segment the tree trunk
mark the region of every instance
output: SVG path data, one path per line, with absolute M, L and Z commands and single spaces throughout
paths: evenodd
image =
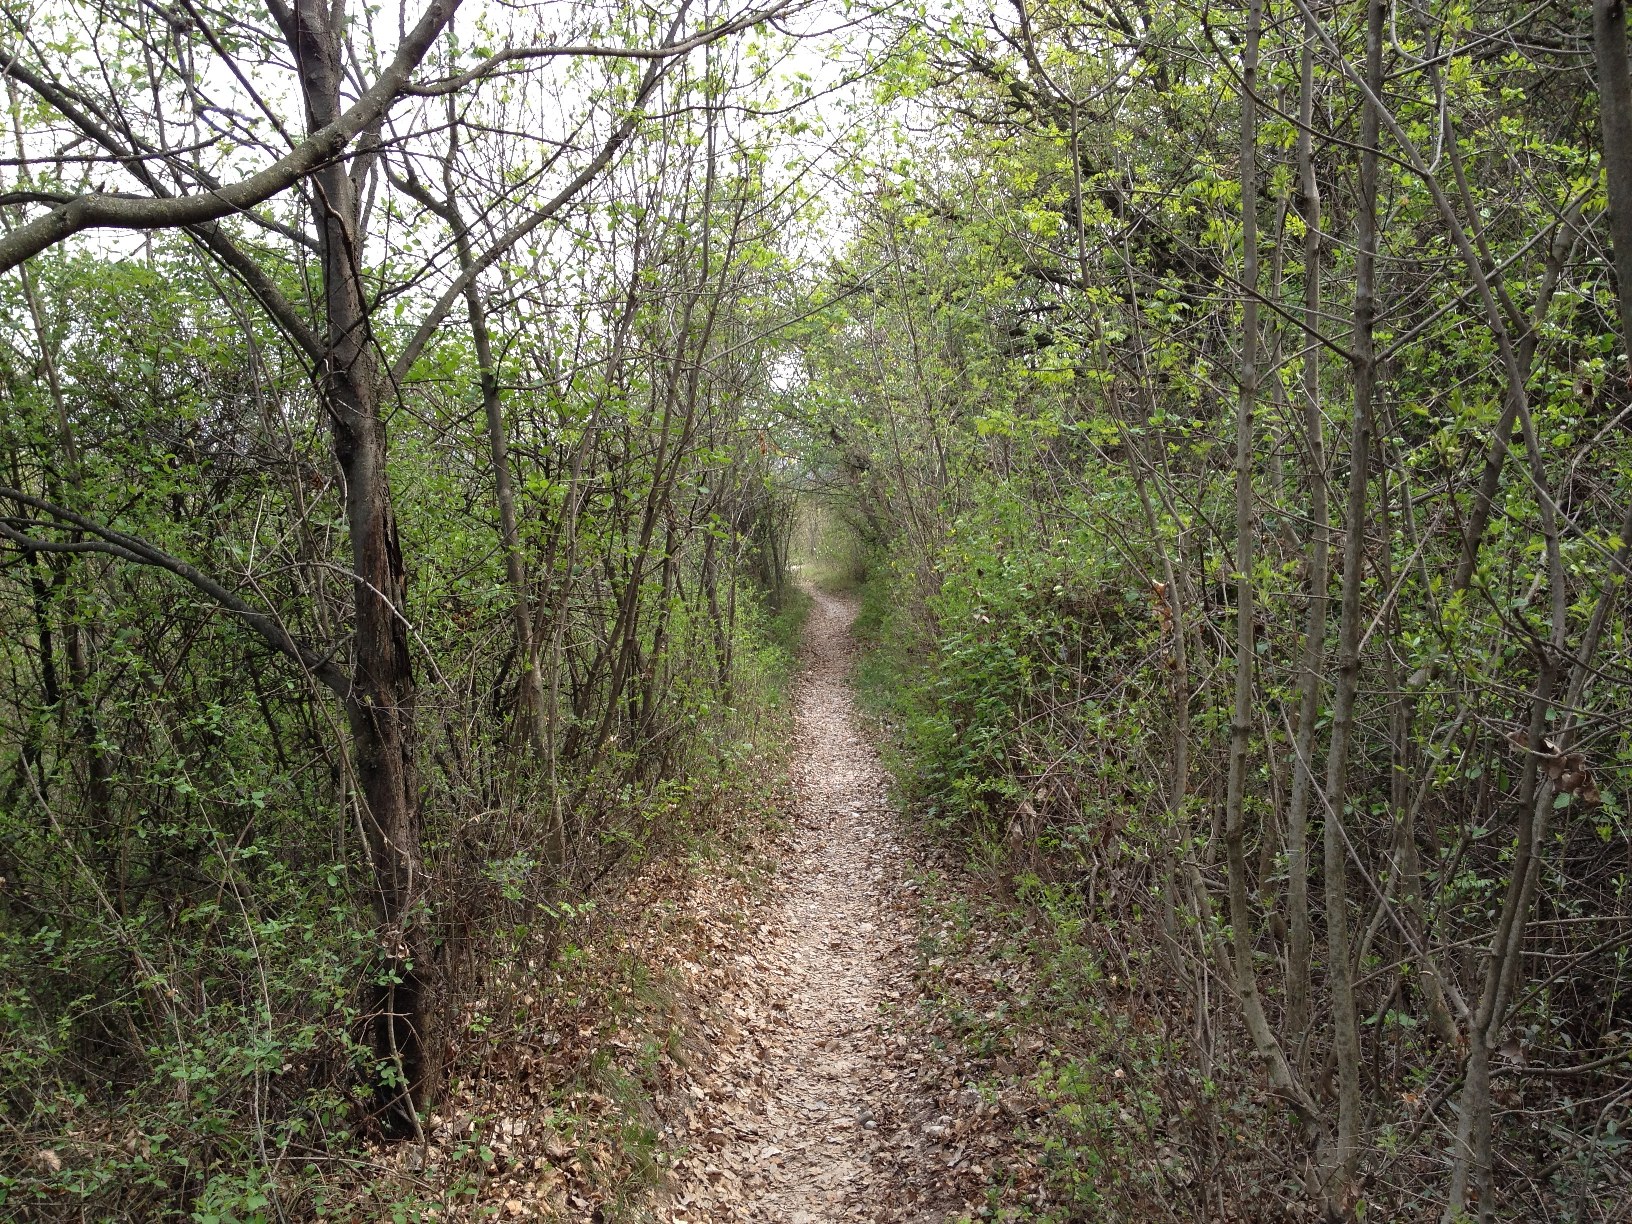
M 357 189 L 343 161 L 332 160 L 313 175 L 311 187 L 321 260 L 326 352 L 317 373 L 319 396 L 329 419 L 333 449 L 344 480 L 345 508 L 351 545 L 355 604 L 351 692 L 348 701 L 354 795 L 371 860 L 380 949 L 370 1034 L 379 1068 L 378 1089 L 383 1125 L 394 1138 L 416 1134 L 424 1085 L 427 1006 L 421 905 L 424 883 L 414 738 L 415 690 L 404 608 L 407 584 L 389 488 L 375 343 L 371 332 Z M 314 0 L 298 0 L 286 31 L 297 63 L 311 131 L 333 122 L 341 110 L 343 9 Z
M 1259 267 L 1256 219 L 1257 173 L 1255 96 L 1261 13 L 1260 0 L 1249 0 L 1243 53 L 1239 179 L 1241 192 L 1243 315 L 1235 446 L 1235 583 L 1237 592 L 1234 695 L 1230 732 L 1225 817 L 1225 845 L 1228 875 L 1228 906 L 1233 948 L 1234 988 L 1249 1016 L 1248 1025 L 1256 1041 L 1271 1032 L 1262 1010 L 1252 958 L 1254 925 L 1251 910 L 1245 853 L 1245 784 L 1250 736 L 1253 724 L 1253 689 L 1255 644 L 1253 486 L 1254 419 L 1259 381 L 1257 364 L 1258 318 L 1256 293 Z
M 1305 336 L 1302 375 L 1304 401 L 1305 445 L 1310 482 L 1308 591 L 1309 601 L 1302 655 L 1292 781 L 1286 828 L 1288 883 L 1287 1038 L 1301 1049 L 1309 1015 L 1311 955 L 1308 898 L 1308 805 L 1313 783 L 1314 730 L 1317 724 L 1329 599 L 1329 520 L 1326 463 L 1320 401 L 1318 345 Z M 1312 155 L 1314 31 L 1306 31 L 1300 58 L 1300 126 L 1297 138 L 1297 156 L 1300 174 L 1300 210 L 1304 225 L 1304 326 L 1312 331 L 1320 327 L 1320 248 L 1321 200 Z
M 1333 1020 L 1333 1054 L 1337 1067 L 1337 1131 L 1326 1169 L 1325 1210 L 1328 1220 L 1346 1220 L 1352 1211 L 1362 1107 L 1358 1026 L 1352 976 L 1347 887 L 1348 840 L 1343 821 L 1348 791 L 1348 765 L 1361 667 L 1362 602 L 1374 386 L 1376 371 L 1373 330 L 1377 307 L 1376 285 L 1379 106 L 1369 97 L 1364 106 L 1360 139 L 1360 197 L 1357 202 L 1356 287 L 1352 344 L 1354 396 L 1339 625 L 1339 664 L 1327 761 L 1323 850 L 1328 947 L 1326 960 Z M 1365 80 L 1375 98 L 1382 88 L 1382 43 L 1388 6 L 1381 0 L 1368 0 Z
M 1618 286 L 1618 303 L 1623 343 L 1632 344 L 1632 76 L 1629 72 L 1625 5 L 1623 0 L 1594 0 L 1593 9 L 1595 50 L 1614 265 Z
M 552 745 L 552 706 L 544 686 L 527 567 L 521 541 L 498 370 L 469 229 L 460 210 L 455 185 L 455 164 L 458 147 L 458 117 L 450 95 L 448 110 L 450 142 L 443 168 L 445 203 L 440 205 L 410 185 L 410 190 L 444 217 L 452 231 L 461 275 L 466 281 L 464 293 L 473 346 L 478 364 L 479 382 L 492 464 L 506 579 L 511 591 L 511 613 L 521 667 L 519 713 L 533 761 L 548 766 Z M 565 827 L 557 810 L 551 821 L 545 849 L 547 861 L 558 868 L 566 861 Z

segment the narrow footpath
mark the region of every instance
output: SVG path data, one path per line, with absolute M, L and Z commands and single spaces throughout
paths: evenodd
M 762 942 L 736 956 L 736 970 L 721 988 L 719 1041 L 695 1053 L 693 1100 L 683 1138 L 690 1154 L 676 1166 L 675 1192 L 664 1218 L 674 1223 L 825 1224 L 842 1221 L 908 1221 L 934 1224 L 956 1218 L 963 1206 L 941 1188 L 947 1167 L 930 1107 L 917 1081 L 924 1058 L 902 1025 L 913 1002 L 914 932 L 911 928 L 912 863 L 885 802 L 885 773 L 856 720 L 850 683 L 852 603 L 814 590 L 797 699 L 795 753 L 796 835 L 758 929 Z

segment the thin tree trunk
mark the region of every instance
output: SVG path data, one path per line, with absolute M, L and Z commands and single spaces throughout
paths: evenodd
M 550 737 L 550 702 L 545 692 L 533 623 L 528 576 L 520 538 L 497 367 L 478 281 L 473 278 L 466 290 L 468 318 L 480 371 L 480 385 L 492 464 L 507 582 L 511 589 L 512 616 L 520 661 L 521 715 L 532 754 L 537 762 L 547 759 Z M 566 861 L 565 828 L 558 810 L 549 822 L 545 849 L 547 862 L 558 867 Z M 461 270 L 467 270 L 472 262 L 468 236 L 458 243 Z
M 1510 387 L 1511 415 L 1521 422 L 1542 520 L 1552 599 L 1552 632 L 1547 647 L 1538 647 L 1538 675 L 1533 696 L 1519 802 L 1514 861 L 1486 968 L 1484 986 L 1469 1029 L 1469 1053 L 1458 1108 L 1459 1117 L 1445 1220 L 1455 1219 L 1465 1210 L 1471 1185 L 1478 1184 L 1481 1219 L 1492 1211 L 1491 1162 L 1491 1050 L 1501 1037 L 1511 990 L 1509 984 L 1521 951 L 1554 792 L 1538 768 L 1566 638 L 1567 599 L 1556 522 L 1536 434 L 1523 387 Z M 1624 3 L 1594 0 L 1594 36 L 1612 236 L 1623 344 L 1632 344 L 1632 82 L 1629 77 Z M 1580 698 L 1576 680 L 1583 678 L 1603 612 L 1610 600 L 1601 598 L 1571 680 L 1570 705 Z M 1568 719 L 1556 733 L 1560 750 L 1568 744 Z
M 523 715 L 530 745 L 541 753 L 547 740 L 547 705 L 533 632 L 531 603 L 525 559 L 521 545 L 498 371 L 485 309 L 477 280 L 473 278 L 465 293 L 470 328 L 477 361 L 499 516 L 501 545 L 504 555 L 507 580 L 511 588 L 512 612 L 522 670 Z M 468 271 L 473 261 L 468 234 L 461 221 L 455 234 L 461 272 Z
M 1252 961 L 1254 928 L 1245 853 L 1245 782 L 1250 735 L 1254 723 L 1253 692 L 1255 645 L 1253 486 L 1254 419 L 1259 383 L 1257 360 L 1258 318 L 1256 293 L 1259 269 L 1256 218 L 1257 175 L 1255 98 L 1262 0 L 1249 0 L 1241 70 L 1242 77 L 1239 179 L 1241 193 L 1243 314 L 1235 445 L 1235 544 L 1236 626 L 1234 695 L 1230 731 L 1225 816 L 1225 847 L 1228 876 L 1228 901 L 1233 949 L 1234 987 L 1249 1016 L 1249 1028 L 1255 1036 L 1268 1031 Z
M 1286 826 L 1288 884 L 1287 1037 L 1307 1051 L 1311 962 L 1308 893 L 1308 805 L 1313 782 L 1314 733 L 1317 724 L 1329 599 L 1329 519 L 1327 478 L 1319 379 L 1319 346 L 1305 338 L 1302 372 L 1305 442 L 1310 486 L 1308 591 L 1309 601 L 1302 654 L 1292 780 Z M 1304 240 L 1304 324 L 1310 330 L 1319 327 L 1321 198 L 1312 155 L 1314 32 L 1306 30 L 1300 58 L 1300 124 L 1297 147 Z
M 525 558 L 521 544 L 498 370 L 468 227 L 458 207 L 453 168 L 458 146 L 457 117 L 449 97 L 450 146 L 443 167 L 446 208 L 445 217 L 452 229 L 461 276 L 467 280 L 464 292 L 469 326 L 476 358 L 490 454 L 494 472 L 495 498 L 499 515 L 500 541 L 511 598 L 511 612 L 520 664 L 520 714 L 529 748 L 535 761 L 545 761 L 550 743 L 550 702 L 544 688 Z M 565 828 L 558 814 L 550 820 L 546 849 L 547 861 L 559 867 L 565 861 Z
M 1211 900 L 1198 863 L 1189 863 L 1191 886 L 1203 933 L 1240 1004 L 1249 1035 L 1268 1068 L 1269 1079 L 1306 1118 L 1312 1115 L 1311 1103 L 1297 1081 L 1266 1014 L 1252 963 L 1253 927 L 1244 848 L 1246 759 L 1252 725 L 1255 623 L 1252 577 L 1254 552 L 1252 471 L 1253 424 L 1259 377 L 1257 362 L 1256 106 L 1255 95 L 1262 0 L 1249 0 L 1242 64 L 1242 113 L 1240 155 L 1243 261 L 1243 341 L 1236 423 L 1236 607 L 1235 684 L 1223 829 L 1228 881 L 1227 896 L 1231 938 L 1226 940 L 1214 923 Z
M 1593 0 L 1594 43 L 1604 145 L 1604 160 L 1609 200 L 1609 217 L 1623 342 L 1632 349 L 1632 71 L 1629 67 L 1625 0 Z
M 1326 961 L 1333 1027 L 1333 1055 L 1337 1066 L 1338 1124 L 1326 1171 L 1325 1211 L 1329 1220 L 1347 1219 L 1353 1205 L 1362 1107 L 1359 1036 L 1352 973 L 1347 886 L 1348 837 L 1344 826 L 1349 760 L 1361 666 L 1362 602 L 1374 386 L 1376 371 L 1373 329 L 1377 308 L 1376 285 L 1379 106 L 1368 97 L 1361 122 L 1356 247 L 1356 293 L 1352 342 L 1354 394 L 1339 626 L 1339 664 L 1326 773 L 1323 849 L 1328 946 Z M 1374 97 L 1382 88 L 1382 48 L 1388 5 L 1381 0 L 1368 0 L 1365 79 Z

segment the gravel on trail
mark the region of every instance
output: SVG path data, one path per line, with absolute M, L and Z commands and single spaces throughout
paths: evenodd
M 794 841 L 767 896 L 754 945 L 737 949 L 714 981 L 717 1038 L 693 1053 L 690 1084 L 673 1136 L 684 1146 L 662 1217 L 671 1224 L 825 1224 L 842 1221 L 907 1221 L 940 1224 L 964 1213 L 948 1179 L 960 1159 L 943 1146 L 914 1028 L 916 940 L 911 899 L 914 860 L 886 800 L 886 774 L 855 716 L 851 683 L 853 603 L 813 589 L 797 692 L 793 779 L 796 798 Z

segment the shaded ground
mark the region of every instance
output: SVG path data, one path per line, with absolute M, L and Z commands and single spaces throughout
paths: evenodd
M 910 1022 L 916 952 L 911 900 L 913 864 L 885 804 L 885 774 L 856 721 L 849 682 L 852 604 L 814 591 L 797 703 L 794 781 L 796 797 L 796 838 L 761 914 L 756 943 L 730 951 L 725 964 L 699 968 L 695 986 L 718 999 L 671 1125 L 689 1153 L 675 1166 L 674 1195 L 663 1215 L 670 1222 L 804 1224 L 864 1220 L 946 1221 L 965 1209 L 951 1185 L 971 1160 L 932 1098 L 931 1070 Z

